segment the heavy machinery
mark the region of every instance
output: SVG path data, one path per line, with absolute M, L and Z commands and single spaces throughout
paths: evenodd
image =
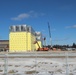
M 38 45 L 38 47 L 37 51 L 48 51 L 50 49 L 47 47 L 42 47 L 41 49 L 37 41 L 36 41 L 33 43 Z
M 50 42 L 50 48 L 52 48 L 52 43 L 51 32 L 49 22 L 48 23 L 48 28 L 49 32 Z
M 49 49 L 46 45 L 46 37 L 44 37 L 43 41 L 44 39 L 44 45 L 41 49 L 40 47 L 37 41 L 37 40 L 33 43 L 38 45 L 38 47 L 37 51 L 44 51 L 53 50 L 52 45 L 51 34 L 49 22 L 48 23 L 48 27 L 50 40 L 50 47 Z

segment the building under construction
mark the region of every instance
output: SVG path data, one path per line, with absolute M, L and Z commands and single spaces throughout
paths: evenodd
M 37 45 L 33 44 L 36 39 L 39 43 L 40 47 L 42 47 L 41 37 L 41 33 L 39 32 L 35 32 L 31 26 L 25 25 L 16 25 L 18 26 L 14 25 L 12 26 L 10 26 L 9 40 L 9 52 L 19 52 L 32 51 L 37 49 L 39 47 Z

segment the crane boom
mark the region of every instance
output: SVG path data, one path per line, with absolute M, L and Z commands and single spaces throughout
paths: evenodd
M 51 34 L 49 22 L 48 23 L 49 35 L 51 39 Z

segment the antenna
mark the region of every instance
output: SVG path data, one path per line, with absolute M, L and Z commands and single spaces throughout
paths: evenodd
M 52 48 L 52 43 L 51 32 L 49 23 L 48 21 L 48 25 L 49 33 L 50 41 L 50 45 Z

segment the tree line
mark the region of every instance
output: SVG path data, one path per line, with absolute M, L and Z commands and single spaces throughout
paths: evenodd
M 76 48 L 76 43 L 71 44 L 73 45 L 59 45 L 57 44 L 52 46 L 53 47 L 51 48 L 61 49 L 72 48 Z M 49 45 L 46 47 L 50 48 L 51 46 Z
M 67 48 L 76 48 L 76 43 L 71 44 L 73 45 L 53 45 L 54 48 L 64 48 L 62 47 Z

